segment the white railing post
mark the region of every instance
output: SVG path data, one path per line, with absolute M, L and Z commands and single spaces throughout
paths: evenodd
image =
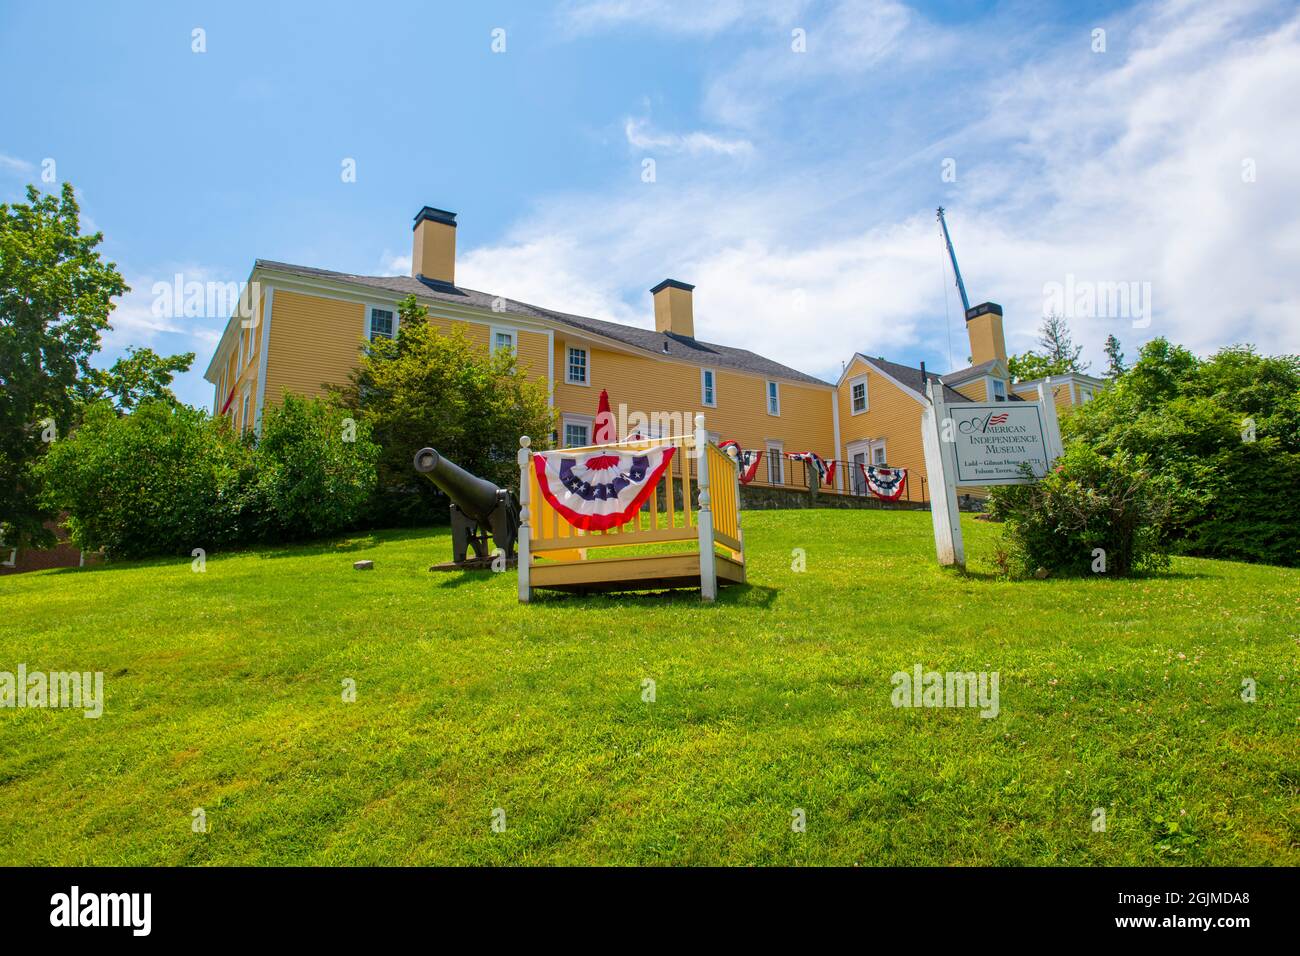
M 715 601 L 717 592 L 716 563 L 713 538 L 713 520 L 709 487 L 707 453 L 708 437 L 703 414 L 697 414 L 695 418 L 694 453 L 697 458 L 697 482 L 699 489 L 698 503 L 699 507 L 697 526 L 700 555 L 701 596 L 704 601 Z
M 518 598 L 521 603 L 528 603 L 531 597 L 530 576 L 530 494 L 532 463 L 531 440 L 525 435 L 519 439 L 520 448 L 517 454 L 517 461 L 520 467 L 520 525 L 517 542 Z
M 744 532 L 741 517 L 741 485 L 739 481 L 740 464 L 738 458 L 733 460 L 732 478 L 734 489 L 734 499 L 736 510 L 736 522 L 737 540 L 740 546 L 741 572 L 741 580 L 743 584 L 747 581 L 747 564 L 744 546 Z

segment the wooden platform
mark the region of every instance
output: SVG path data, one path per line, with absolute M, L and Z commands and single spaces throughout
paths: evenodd
M 701 585 L 700 557 L 697 552 L 590 560 L 540 561 L 531 566 L 530 575 L 532 587 L 580 594 L 613 591 L 658 590 L 680 588 L 699 589 Z M 716 555 L 717 585 L 744 583 L 744 569 L 740 563 L 725 555 Z

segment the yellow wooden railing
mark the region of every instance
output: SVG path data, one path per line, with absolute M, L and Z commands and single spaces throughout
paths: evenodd
M 644 508 L 632 515 L 626 524 L 603 531 L 586 531 L 572 527 L 541 494 L 536 473 L 530 469 L 529 520 L 532 555 L 543 557 L 571 557 L 574 549 L 636 545 L 660 542 L 695 540 L 697 536 L 696 497 L 698 493 L 697 471 L 691 463 L 695 442 L 693 434 L 650 440 L 640 440 L 570 449 L 575 456 L 608 450 L 625 453 L 673 444 L 677 449 Z
M 644 505 L 622 525 L 601 531 L 587 531 L 572 527 L 542 493 L 533 464 L 529 438 L 522 437 L 518 460 L 521 470 L 521 508 L 524 521 L 519 540 L 519 600 L 528 602 L 532 590 L 530 568 L 535 560 L 555 562 L 557 568 L 571 562 L 587 562 L 589 549 L 692 541 L 698 550 L 698 572 L 703 599 L 713 601 L 717 590 L 717 545 L 729 551 L 729 563 L 724 568 L 728 582 L 744 582 L 743 534 L 740 527 L 738 470 L 736 462 L 707 439 L 703 415 L 696 415 L 694 434 L 655 439 L 627 441 L 565 450 L 577 456 L 602 452 L 629 453 L 670 445 L 677 449 Z M 580 583 L 597 585 L 616 570 L 604 560 L 591 565 L 591 576 Z M 632 556 L 612 561 L 644 562 L 646 558 Z
M 733 459 L 710 441 L 706 446 L 705 457 L 711 501 L 714 541 L 727 547 L 738 560 L 743 551 L 739 512 L 739 500 L 738 465 Z

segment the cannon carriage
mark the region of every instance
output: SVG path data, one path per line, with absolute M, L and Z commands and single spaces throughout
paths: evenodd
M 499 550 L 508 563 L 513 562 L 520 523 L 520 509 L 518 500 L 512 492 L 467 472 L 432 448 L 426 447 L 417 452 L 414 459 L 414 469 L 426 477 L 450 499 L 450 513 L 453 543 L 453 561 L 434 568 L 450 570 L 465 568 L 490 567 L 494 551 Z M 471 548 L 474 555 L 472 559 L 467 556 Z M 489 540 L 496 547 L 489 551 Z

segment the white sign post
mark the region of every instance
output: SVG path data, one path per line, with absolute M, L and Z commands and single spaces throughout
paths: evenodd
M 954 478 L 955 468 L 951 461 L 952 443 L 952 421 L 947 416 L 941 388 L 935 390 L 933 382 L 927 382 L 927 394 L 931 403 L 923 410 L 922 419 L 923 452 L 931 489 L 931 510 L 938 560 L 941 565 L 965 567 L 964 545 L 960 525 Z
M 944 566 L 966 566 L 955 488 L 1029 483 L 1044 476 L 1062 450 L 1050 378 L 1040 385 L 1040 402 L 944 403 L 941 386 L 926 382 L 929 405 L 922 414 L 923 449 L 931 490 L 931 509 L 938 562 Z M 1027 477 L 1023 467 L 1027 465 L 1033 477 Z

